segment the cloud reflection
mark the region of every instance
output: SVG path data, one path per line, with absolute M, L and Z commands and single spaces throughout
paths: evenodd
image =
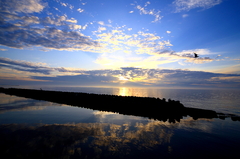
M 52 106 L 52 105 L 56 106 L 57 105 L 61 106 L 64 104 L 60 104 L 44 101 L 40 101 L 32 99 L 20 97 L 7 95 L 5 94 L 0 93 L 0 114 L 3 113 L 11 111 L 16 111 L 33 110 L 41 110 L 45 109 L 46 106 Z
M 107 158 L 115 156 L 117 158 L 125 158 L 138 157 L 142 158 L 142 155 L 146 154 L 150 155 L 151 153 L 160 155 L 171 155 L 171 152 L 174 150 L 171 144 L 171 141 L 175 131 L 181 129 L 182 127 L 195 129 L 201 130 L 201 122 L 196 123 L 193 119 L 187 117 L 182 123 L 172 124 L 167 122 L 153 121 L 148 121 L 147 123 L 139 122 L 131 123 L 133 122 L 126 122 L 122 124 L 94 123 L 63 124 L 42 124 L 31 126 L 20 124 L 10 124 L 0 125 L 0 135 L 2 151 L 7 154 L 13 157 L 19 155 L 22 157 L 41 155 L 45 157 L 60 157 L 65 156 L 66 158 L 71 157 Z M 206 132 L 208 128 L 204 127 L 202 130 Z M 199 128 L 195 126 L 200 124 Z

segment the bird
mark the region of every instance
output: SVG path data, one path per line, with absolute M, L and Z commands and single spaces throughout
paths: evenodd
M 194 57 L 196 58 L 199 57 L 198 54 L 194 53 Z

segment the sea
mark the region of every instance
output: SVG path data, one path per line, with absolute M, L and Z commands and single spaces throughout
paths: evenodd
M 87 158 L 154 158 L 240 158 L 240 121 L 235 121 L 230 118 L 221 119 L 217 118 L 200 118 L 196 120 L 189 116 L 183 117 L 179 122 L 159 121 L 140 116 L 117 114 L 119 113 L 101 111 L 72 106 L 64 104 L 38 100 L 0 93 L 0 152 L 5 156 L 16 158 Z M 114 88 L 92 87 L 31 87 L 35 89 L 103 94 L 126 96 L 151 97 L 170 99 L 179 101 L 186 107 L 213 110 L 219 113 L 236 115 L 240 117 L 240 90 L 200 89 L 176 89 L 144 88 L 132 88 L 124 87 Z

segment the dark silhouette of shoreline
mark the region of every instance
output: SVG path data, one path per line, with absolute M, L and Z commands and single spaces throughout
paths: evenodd
M 178 101 L 168 99 L 168 101 L 164 98 L 162 99 L 150 97 L 121 96 L 114 95 L 96 94 L 73 92 L 50 91 L 44 90 L 25 89 L 15 88 L 0 88 L 0 93 L 35 99 L 38 100 L 43 100 L 58 103 L 81 107 L 96 110 L 116 112 L 122 114 L 139 116 L 143 117 L 147 117 L 151 119 L 156 119 L 161 121 L 178 122 L 185 116 L 190 116 L 194 119 L 203 118 L 209 119 L 216 118 L 224 119 L 230 117 L 234 121 L 240 121 L 240 117 L 232 114 L 228 114 L 218 113 L 212 110 L 208 110 L 195 108 L 190 108 L 186 107 Z

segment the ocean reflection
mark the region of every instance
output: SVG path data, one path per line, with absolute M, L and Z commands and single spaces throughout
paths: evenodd
M 1 143 L 0 143 L 2 154 L 8 155 L 9 157 L 32 158 L 39 156 L 47 158 L 68 158 L 72 157 L 91 158 L 140 158 L 146 153 L 154 152 L 157 147 L 162 146 L 160 152 L 164 151 L 168 151 L 170 140 L 174 131 L 165 126 L 151 124 L 145 127 L 140 123 L 133 125 L 125 124 L 121 125 L 102 123 L 103 124 L 97 123 L 79 123 L 77 124 L 58 124 L 31 126 L 20 124 L 0 125 L 0 137 Z
M 1 101 L 0 99 L 0 105 L 12 103 L 15 103 L 19 101 L 24 101 L 29 99 L 26 98 L 14 96 L 12 96 L 2 93 L 0 93 L 0 97 Z
M 200 158 L 204 156 L 208 158 L 214 155 L 218 156 L 222 155 L 226 157 L 232 157 L 237 154 L 236 147 L 239 142 L 234 141 L 223 136 L 219 135 L 215 137 L 211 135 L 213 121 L 202 120 L 196 121 L 191 118 L 185 118 L 182 122 L 173 124 L 172 123 L 150 120 L 146 123 L 138 122 L 133 123 L 129 122 L 126 122 L 122 124 L 100 123 L 88 123 L 66 124 L 45 124 L 31 125 L 31 126 L 24 124 L 6 124 L 0 125 L 0 151 L 3 155 L 15 158 L 37 158 L 35 157 L 44 158 L 120 158 L 158 158 L 161 156 L 162 158 L 189 157 Z M 220 152 L 216 149 L 212 149 L 209 151 L 203 151 L 207 145 L 214 145 L 221 149 L 225 148 L 225 151 Z M 192 150 L 185 154 L 180 153 L 188 150 Z M 201 142 L 195 142 L 199 140 Z M 196 154 L 202 152 L 201 154 Z
M 41 110 L 45 109 L 46 106 L 50 106 L 55 105 L 53 106 L 59 105 L 59 106 L 64 104 L 58 104 L 50 102 L 44 101 L 40 101 L 32 99 L 20 97 L 7 95 L 2 93 L 0 93 L 0 113 L 3 113 L 11 111 L 16 111 L 33 110 Z

